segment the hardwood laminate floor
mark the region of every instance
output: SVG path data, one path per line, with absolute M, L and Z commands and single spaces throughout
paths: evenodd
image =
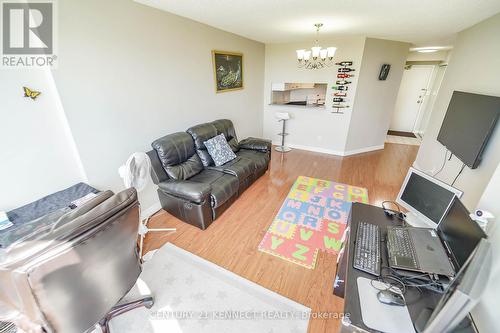
M 308 332 L 337 332 L 341 321 L 335 318 L 335 313 L 343 312 L 343 300 L 331 294 L 336 270 L 336 256 L 320 251 L 315 269 L 310 270 L 257 250 L 259 244 L 282 204 L 296 178 L 301 175 L 334 181 L 367 188 L 371 205 L 379 205 L 384 200 L 391 200 L 395 199 L 408 169 L 415 159 L 418 150 L 417 146 L 386 143 L 385 149 L 373 152 L 355 155 L 343 158 L 325 154 L 296 150 L 283 154 L 273 151 L 271 164 L 268 172 L 247 189 L 233 205 L 205 231 L 182 222 L 164 211 L 160 211 L 149 222 L 149 227 L 176 227 L 178 232 L 168 235 L 161 233 L 149 233 L 145 240 L 145 251 L 156 249 L 169 242 L 275 292 L 311 308 L 314 313 L 330 313 L 330 318 L 311 318 Z

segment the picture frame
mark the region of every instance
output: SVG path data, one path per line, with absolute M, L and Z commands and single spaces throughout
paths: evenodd
M 231 52 L 226 51 L 212 50 L 212 58 L 216 93 L 240 90 L 244 88 L 243 73 L 243 53 Z

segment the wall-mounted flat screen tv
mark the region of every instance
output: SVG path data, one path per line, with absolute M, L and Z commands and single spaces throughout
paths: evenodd
M 473 169 L 477 168 L 481 160 L 483 152 L 494 129 L 500 113 L 500 97 L 490 96 L 457 91 L 454 91 L 439 133 L 437 139 L 443 145 L 466 165 Z

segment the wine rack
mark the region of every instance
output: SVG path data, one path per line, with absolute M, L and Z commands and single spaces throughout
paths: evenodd
M 355 71 L 352 67 L 353 62 L 351 61 L 342 61 L 335 64 L 339 67 L 337 69 L 337 74 L 336 85 L 331 88 L 334 90 L 333 95 L 333 101 L 332 108 L 335 110 L 331 113 L 343 114 L 345 109 L 349 108 L 350 106 L 346 104 L 350 85 L 352 82 L 351 78 L 355 75 L 351 73 Z

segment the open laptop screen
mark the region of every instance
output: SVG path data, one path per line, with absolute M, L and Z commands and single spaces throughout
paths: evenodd
M 480 228 L 478 224 L 470 218 L 469 213 L 467 209 L 458 198 L 455 198 L 448 212 L 441 222 L 437 227 L 437 231 L 442 241 L 451 253 L 454 264 L 457 271 L 463 266 L 482 238 L 486 238 L 484 231 Z

